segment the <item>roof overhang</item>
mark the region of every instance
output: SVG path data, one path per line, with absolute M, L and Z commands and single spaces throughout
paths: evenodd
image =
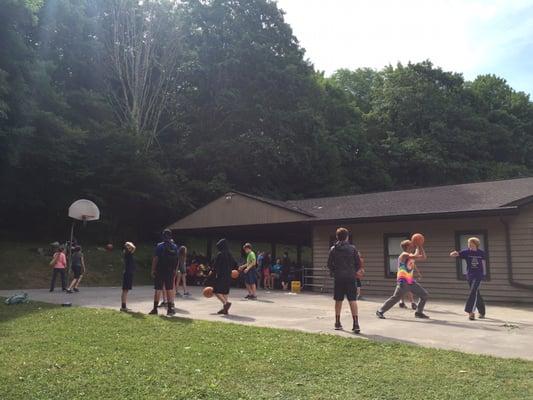
M 309 221 L 313 224 L 318 224 L 322 225 L 326 224 L 369 223 L 420 220 L 447 219 L 485 217 L 498 216 L 515 215 L 519 213 L 519 207 L 515 206 L 510 207 L 503 207 L 495 209 L 462 211 L 457 211 L 437 213 L 411 214 L 403 215 L 377 216 L 353 218 L 335 219 L 320 219 Z

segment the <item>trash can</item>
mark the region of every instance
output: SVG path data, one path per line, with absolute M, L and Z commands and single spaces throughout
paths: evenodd
M 293 281 L 295 280 L 291 281 L 291 292 L 294 293 L 300 293 L 301 291 L 301 282 L 299 281 Z

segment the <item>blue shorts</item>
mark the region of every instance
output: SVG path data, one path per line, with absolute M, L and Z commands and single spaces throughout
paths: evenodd
M 245 282 L 245 283 L 250 285 L 257 284 L 257 276 L 256 269 L 254 268 L 252 269 L 251 269 L 246 273 L 244 274 Z

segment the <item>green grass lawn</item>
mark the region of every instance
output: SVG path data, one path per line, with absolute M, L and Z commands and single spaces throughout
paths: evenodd
M 302 399 L 533 399 L 533 362 L 463 354 L 457 352 L 429 349 L 394 343 L 387 343 L 297 332 L 138 314 L 129 315 L 107 310 L 59 307 L 37 303 L 0 307 L 0 399 Z

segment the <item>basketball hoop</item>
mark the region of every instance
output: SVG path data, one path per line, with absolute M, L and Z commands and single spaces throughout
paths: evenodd
M 100 212 L 99 209 L 95 203 L 89 200 L 81 199 L 76 201 L 71 204 L 68 210 L 68 216 L 73 219 L 71 226 L 70 235 L 70 239 L 68 249 L 67 257 L 68 265 L 67 274 L 71 267 L 71 259 L 72 245 L 74 234 L 74 229 L 76 220 L 82 221 L 83 226 L 85 227 L 88 221 L 92 221 L 99 220 L 100 216 Z
M 100 212 L 98 208 L 95 203 L 89 200 L 84 199 L 80 199 L 71 204 L 68 211 L 68 215 L 69 217 L 77 220 L 86 221 L 98 220 L 100 217 Z

